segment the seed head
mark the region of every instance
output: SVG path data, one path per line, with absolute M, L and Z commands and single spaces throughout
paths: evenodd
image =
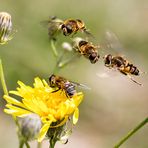
M 39 116 L 36 114 L 30 114 L 24 118 L 23 117 L 20 121 L 21 134 L 23 138 L 24 136 L 24 139 L 28 141 L 31 140 L 35 140 L 33 139 L 37 138 L 38 135 L 42 125 L 42 123 Z
M 0 12 L 0 44 L 4 44 L 10 40 L 12 39 L 11 32 L 12 32 L 12 28 L 11 15 L 6 12 Z

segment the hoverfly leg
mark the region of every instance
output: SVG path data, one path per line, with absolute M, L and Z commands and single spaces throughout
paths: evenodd
M 128 74 L 120 69 L 118 69 L 122 74 L 127 75 L 128 75 Z
M 130 79 L 135 83 L 141 86 L 142 86 L 142 84 L 133 79 L 130 75 L 120 69 L 119 70 L 120 72 L 125 75 L 128 76 L 129 80 Z
M 68 143 L 68 139 L 65 139 L 67 140 L 63 143 L 66 144 Z
M 54 93 L 60 90 L 60 88 L 57 89 L 51 92 Z
M 142 86 L 142 84 L 133 79 L 130 75 L 127 75 L 132 81 L 141 86 Z

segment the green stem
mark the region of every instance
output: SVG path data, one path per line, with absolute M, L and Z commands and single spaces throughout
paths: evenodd
M 26 148 L 30 148 L 30 147 L 27 141 L 25 142 Z
M 3 90 L 5 95 L 8 95 L 8 92 L 6 84 L 3 70 L 2 61 L 0 58 L 0 77 Z
M 58 66 L 60 68 L 62 68 L 69 64 L 72 60 L 73 62 L 73 59 L 76 57 L 74 56 L 66 60 L 59 63 Z
M 22 140 L 20 141 L 19 142 L 19 148 L 23 148 L 24 144 L 24 141 Z
M 40 142 L 37 143 L 37 148 L 41 148 L 42 147 L 42 143 Z
M 60 68 L 62 68 L 69 64 L 71 62 L 78 57 L 80 56 L 76 54 L 75 53 L 72 57 L 65 59 L 67 60 L 63 60 L 62 62 L 62 60 L 67 51 L 64 51 L 60 58 L 59 59 L 57 63 L 57 67 Z
M 19 144 L 19 148 L 23 148 L 24 146 L 25 144 L 26 146 L 26 148 L 30 148 L 29 144 L 28 143 L 28 142 L 23 139 L 21 139 Z
M 54 42 L 56 41 L 52 40 L 51 41 L 51 47 L 55 57 L 58 57 L 58 53 L 56 49 L 55 44 Z
M 4 73 L 2 64 L 2 60 L 0 58 L 0 77 L 3 90 L 5 95 L 9 95 L 6 83 Z M 23 148 L 24 144 L 25 144 L 27 148 L 30 148 L 29 144 L 23 140 L 22 139 L 22 138 L 19 133 L 20 131 L 20 126 L 18 120 L 15 116 L 12 116 L 14 120 L 16 125 L 18 127 L 18 131 L 17 135 L 18 133 L 19 143 L 19 148 Z
M 120 142 L 117 143 L 114 147 L 114 148 L 118 148 L 126 141 L 135 133 L 147 123 L 148 123 L 148 117 L 145 118 L 145 119 L 132 130 L 122 139 L 121 138 Z
M 54 148 L 57 141 L 57 140 L 54 139 L 56 138 L 51 138 L 50 140 L 50 144 L 49 148 Z

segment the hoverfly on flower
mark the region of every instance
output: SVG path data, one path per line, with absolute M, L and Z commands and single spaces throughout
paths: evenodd
M 25 85 L 22 81 L 18 81 L 19 86 L 16 91 L 10 91 L 10 94 L 13 94 L 20 97 L 21 100 L 19 101 L 13 97 L 12 97 L 8 95 L 4 95 L 4 99 L 7 101 L 5 112 L 14 116 L 23 118 L 27 116 L 32 113 L 37 115 L 41 118 L 42 126 L 38 135 L 37 136 L 39 142 L 41 142 L 45 137 L 47 133 L 50 128 L 55 128 L 63 126 L 68 120 L 72 115 L 72 118 L 73 124 L 76 124 L 78 120 L 79 116 L 79 111 L 78 107 L 81 102 L 83 99 L 83 93 L 81 92 L 76 92 L 74 96 L 72 96 L 70 100 L 65 93 L 61 90 L 54 92 L 56 90 L 49 86 L 49 85 L 45 80 L 41 80 L 41 79 L 37 77 L 32 87 Z
M 55 91 L 52 92 L 55 92 L 60 90 L 64 90 L 65 94 L 69 97 L 72 98 L 76 93 L 77 95 L 77 92 L 75 88 L 76 86 L 86 89 L 91 89 L 86 86 L 86 85 L 75 82 L 73 82 L 63 77 L 52 74 L 49 78 L 49 83 L 50 87 L 55 88 Z

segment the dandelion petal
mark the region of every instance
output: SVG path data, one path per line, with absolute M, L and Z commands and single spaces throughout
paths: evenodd
M 38 138 L 38 142 L 41 142 L 45 136 L 50 126 L 51 122 L 46 123 L 48 124 L 44 124 L 40 131 Z
M 73 116 L 73 122 L 74 126 L 78 121 L 79 115 L 79 110 L 80 109 L 76 108 L 74 113 Z

